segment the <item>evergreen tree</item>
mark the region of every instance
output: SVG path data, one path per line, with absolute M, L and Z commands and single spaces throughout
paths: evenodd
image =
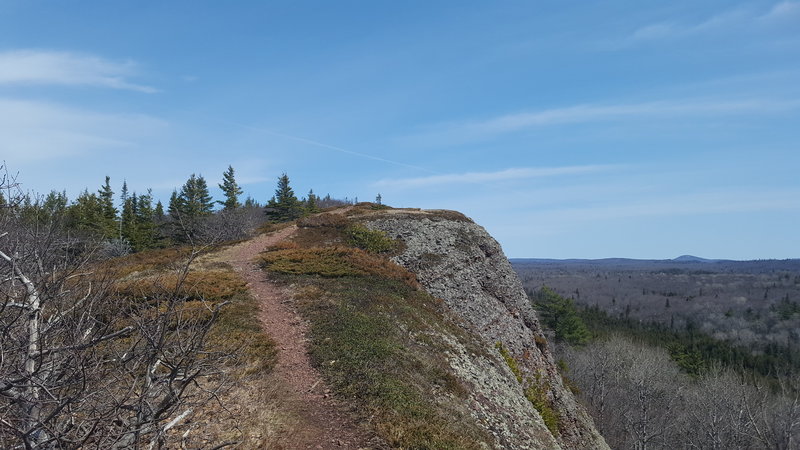
M 113 197 L 114 193 L 110 185 L 110 177 L 106 175 L 104 184 L 98 191 L 98 199 L 103 210 L 102 217 L 102 231 L 105 237 L 110 237 L 115 235 L 117 230 L 117 210 L 114 205 Z
M 125 193 L 120 222 L 120 234 L 121 238 L 127 240 L 128 242 L 134 250 L 138 250 L 136 247 L 136 234 L 137 228 L 136 224 L 137 202 L 137 196 L 134 192 L 130 197 L 127 193 L 127 186 L 124 186 L 123 191 Z
M 261 206 L 257 201 L 252 198 L 252 197 L 248 196 L 245 200 L 244 205 L 242 205 L 246 208 L 260 208 Z
M 86 190 L 77 197 L 77 198 L 67 209 L 67 223 L 70 228 L 97 234 L 105 235 L 104 218 L 104 209 L 100 198 L 95 194 Z
M 157 222 L 163 222 L 165 219 L 165 214 L 162 202 L 159 200 L 156 205 L 154 211 L 154 220 Z
M 534 295 L 533 301 L 533 305 L 540 314 L 540 318 L 544 324 L 555 332 L 556 340 L 565 341 L 572 345 L 581 345 L 587 343 L 591 336 L 588 329 L 583 321 L 579 316 L 579 312 L 571 299 L 564 298 L 548 287 L 544 286 Z
M 134 211 L 136 227 L 135 228 L 135 238 L 132 243 L 134 250 L 138 251 L 154 247 L 156 243 L 156 225 L 154 219 L 154 210 L 152 206 L 152 192 L 149 188 L 147 194 L 139 196 L 136 202 L 136 207 Z
M 283 175 L 278 178 L 278 185 L 276 189 L 275 194 L 269 201 L 265 209 L 265 213 L 270 220 L 274 222 L 281 222 L 294 220 L 302 216 L 303 212 L 303 204 L 298 200 L 289 184 L 289 178 L 285 172 Z
M 238 197 L 243 194 L 243 190 L 237 184 L 234 177 L 234 170 L 232 166 L 229 166 L 227 170 L 223 175 L 223 183 L 218 185 L 225 195 L 225 201 L 218 202 L 223 205 L 225 210 L 229 210 L 238 208 L 242 205 L 238 202 Z
M 118 238 L 123 239 L 124 214 L 125 206 L 128 200 L 128 189 L 126 180 L 123 180 L 123 184 L 120 195 L 122 209 L 118 223 Z
M 305 208 L 307 213 L 312 214 L 320 211 L 317 205 L 317 196 L 314 194 L 313 189 L 311 189 L 305 202 Z
M 182 215 L 193 220 L 201 216 L 210 214 L 212 212 L 214 203 L 209 193 L 206 181 L 203 177 L 192 174 L 182 188 L 179 195 L 180 200 L 179 205 L 179 210 Z
M 168 213 L 171 218 L 176 219 L 180 214 L 182 207 L 180 198 L 177 192 L 177 190 L 173 190 L 168 205 Z

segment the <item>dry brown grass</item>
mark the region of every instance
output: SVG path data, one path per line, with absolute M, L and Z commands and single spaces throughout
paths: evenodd
M 274 376 L 268 375 L 237 384 L 219 398 L 219 402 L 208 405 L 196 413 L 192 431 L 184 444 L 186 448 L 208 448 L 223 442 L 237 442 L 236 449 L 267 449 L 286 448 L 285 444 L 292 441 L 292 437 L 298 434 L 303 425 L 286 397 L 285 391 Z M 220 409 L 219 404 L 226 406 Z
M 297 226 L 301 228 L 317 228 L 321 227 L 344 228 L 348 226 L 350 222 L 344 215 L 337 213 L 321 213 L 312 215 L 302 218 L 297 221 Z
M 155 270 L 163 270 L 185 262 L 191 254 L 192 250 L 190 247 L 169 247 L 171 248 L 148 250 L 113 259 L 104 263 L 101 271 L 114 278 L 122 278 L 134 273 Z
M 229 299 L 236 295 L 246 292 L 246 283 L 232 271 L 213 270 L 189 272 L 180 287 L 176 292 L 180 278 L 179 274 L 173 273 L 159 273 L 137 278 L 122 280 L 115 283 L 113 289 L 116 295 L 125 297 L 149 299 L 176 294 L 189 300 L 205 300 L 211 302 L 216 302 Z

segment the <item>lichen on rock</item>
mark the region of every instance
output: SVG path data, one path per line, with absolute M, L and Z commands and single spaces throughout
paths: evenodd
M 484 229 L 459 213 L 447 211 L 423 211 L 375 214 L 360 218 L 368 228 L 385 232 L 388 237 L 402 241 L 405 249 L 392 260 L 415 274 L 420 284 L 432 295 L 443 300 L 456 319 L 471 332 L 481 337 L 487 349 L 497 355 L 493 358 L 470 354 L 453 341 L 448 359 L 455 373 L 473 388 L 470 396 L 472 415 L 495 437 L 497 448 L 608 448 L 586 412 L 564 385 L 552 356 L 546 347 L 545 339 L 535 312 L 501 247 Z M 559 416 L 558 433 L 550 433 L 539 414 L 525 397 L 526 386 L 519 382 L 495 348 L 499 341 L 518 364 L 523 378 L 541 380 L 543 386 L 547 386 L 546 398 Z

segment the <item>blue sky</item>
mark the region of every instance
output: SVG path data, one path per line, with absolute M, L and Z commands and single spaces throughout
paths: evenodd
M 0 155 L 26 188 L 40 192 L 65 188 L 72 197 L 85 188 L 96 189 L 108 174 L 117 191 L 124 178 L 132 190 L 152 189 L 163 200 L 195 171 L 215 186 L 230 163 L 247 193 L 264 202 L 273 194 L 277 176 L 287 171 L 296 191 L 372 200 L 379 191 L 391 206 L 457 209 L 489 229 L 511 257 L 607 257 L 670 258 L 683 254 L 736 259 L 800 257 L 800 1 L 606 1 L 433 2 L 344 1 L 220 2 L 204 1 L 50 2 L 31 0 L 0 0 Z

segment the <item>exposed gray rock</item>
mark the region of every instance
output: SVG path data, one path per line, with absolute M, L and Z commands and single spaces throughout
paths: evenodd
M 549 387 L 547 397 L 560 416 L 559 432 L 554 437 L 545 426 L 539 414 L 524 397 L 523 388 L 501 358 L 494 360 L 470 355 L 455 342 L 450 346 L 455 350 L 448 355 L 450 364 L 456 373 L 474 389 L 471 397 L 473 416 L 495 437 L 498 448 L 599 448 L 609 448 L 595 428 L 592 420 L 564 386 L 546 342 L 536 315 L 518 278 L 498 243 L 481 227 L 457 213 L 446 211 L 413 211 L 394 210 L 362 219 L 369 228 L 381 230 L 405 243 L 405 249 L 392 260 L 415 273 L 420 283 L 430 294 L 443 300 L 469 330 L 484 339 L 487 350 L 497 355 L 495 345 L 500 342 L 518 362 L 526 385 L 537 379 Z

